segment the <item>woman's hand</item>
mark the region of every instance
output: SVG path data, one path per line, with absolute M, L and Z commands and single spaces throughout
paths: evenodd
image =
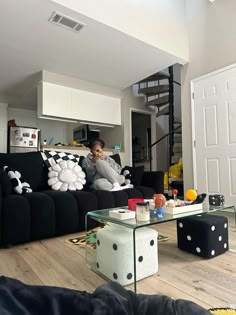
M 93 163 L 97 162 L 95 161 L 102 159 L 100 160 L 104 160 L 104 155 L 102 154 L 97 154 L 95 155 L 94 155 L 92 159 Z

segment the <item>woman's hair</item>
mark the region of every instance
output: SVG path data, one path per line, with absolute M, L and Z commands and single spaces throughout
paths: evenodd
M 102 149 L 103 147 L 104 149 L 105 143 L 103 140 L 99 139 L 95 139 L 91 140 L 89 144 L 89 148 L 92 149 L 94 145 L 98 144 L 101 145 Z

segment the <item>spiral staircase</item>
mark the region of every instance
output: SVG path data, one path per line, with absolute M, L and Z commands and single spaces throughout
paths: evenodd
M 137 83 L 139 86 L 138 93 L 145 96 L 145 106 L 153 109 L 156 111 L 157 125 L 159 120 L 164 115 L 168 115 L 168 129 L 166 133 L 160 138 L 150 145 L 149 151 L 151 156 L 151 149 L 163 140 L 167 139 L 168 143 L 168 169 L 172 165 L 178 162 L 182 157 L 182 124 L 180 120 L 176 118 L 175 114 L 174 101 L 174 84 L 180 85 L 180 83 L 175 81 L 173 71 L 173 66 L 168 68 L 168 73 L 164 72 L 159 72 L 148 77 Z M 175 186 L 180 186 L 179 189 L 183 188 L 183 179 L 174 180 L 171 178 L 169 178 L 169 183 L 172 187 Z M 150 171 L 151 169 L 151 158 L 150 160 Z

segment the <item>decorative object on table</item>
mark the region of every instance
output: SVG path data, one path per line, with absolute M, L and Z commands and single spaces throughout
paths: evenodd
M 166 199 L 164 195 L 162 194 L 156 194 L 152 196 L 154 197 L 153 198 L 155 205 L 155 207 L 153 211 L 154 212 L 156 211 L 156 215 L 159 217 L 163 217 L 165 202 L 166 204 Z M 151 213 L 153 214 L 151 215 L 155 215 L 155 213 Z
M 167 206 L 164 207 L 164 210 L 166 214 L 178 215 L 189 212 L 193 212 L 199 211 L 197 212 L 201 213 L 203 208 L 203 204 L 188 204 L 184 203 L 183 205 L 178 206 L 174 206 L 174 207 L 169 205 L 170 204 L 168 200 L 167 205 Z
M 209 204 L 215 206 L 220 206 L 224 205 L 225 201 L 225 199 L 223 195 L 216 194 L 214 195 L 209 195 Z
M 173 195 L 173 200 L 174 198 L 175 205 L 177 205 L 177 200 L 178 190 L 177 189 L 173 189 L 172 191 Z
M 148 202 L 138 202 L 136 205 L 136 217 L 137 221 L 149 221 L 150 219 L 150 213 L 149 206 Z
M 134 211 L 136 211 L 136 204 L 139 202 L 144 202 L 144 199 L 142 198 L 135 198 L 131 199 L 128 199 L 128 209 Z
M 199 195 L 198 194 L 196 200 L 190 204 L 198 204 L 203 203 L 207 195 L 206 193 L 203 193 Z
M 191 201 L 192 202 L 196 200 L 197 198 L 197 191 L 194 189 L 188 189 L 185 194 L 187 201 Z
M 109 216 L 112 217 L 116 218 L 120 220 L 134 219 L 135 217 L 135 212 L 130 210 L 123 209 L 121 208 L 122 209 L 118 209 L 110 210 L 109 212 Z
M 207 214 L 190 217 L 182 218 L 177 220 L 177 232 L 178 248 L 195 255 L 202 257 L 208 258 L 212 258 L 224 253 L 228 250 L 228 221 L 226 217 L 217 215 Z
M 236 315 L 236 309 L 230 308 L 212 308 L 210 309 L 209 310 L 210 314 L 217 315 Z
M 43 145 L 47 145 L 47 141 L 46 138 L 43 142 Z

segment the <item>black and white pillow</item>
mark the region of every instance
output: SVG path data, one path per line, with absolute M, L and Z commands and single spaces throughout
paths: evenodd
M 32 190 L 29 184 L 30 183 L 25 182 L 24 178 L 21 175 L 21 173 L 14 169 L 10 167 L 6 166 L 4 166 L 4 170 L 8 175 L 9 178 L 11 182 L 12 187 L 15 193 L 20 194 L 32 193 Z
M 80 156 L 76 154 L 73 154 L 65 152 L 51 151 L 50 151 L 45 150 L 41 152 L 42 157 L 45 163 L 49 170 L 51 170 L 52 166 L 56 164 L 59 164 L 62 160 L 67 161 L 69 160 L 78 164 L 80 159 Z

